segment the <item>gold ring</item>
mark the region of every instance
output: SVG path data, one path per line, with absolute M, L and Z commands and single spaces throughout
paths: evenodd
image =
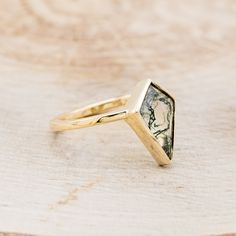
M 88 106 L 71 112 L 60 115 L 55 118 L 51 121 L 51 127 L 53 131 L 58 132 L 68 130 L 77 129 L 120 120 L 125 120 L 135 132 L 157 162 L 161 165 L 165 165 L 169 164 L 173 156 L 174 134 L 175 99 L 159 86 L 150 80 L 146 80 L 138 83 L 130 95 L 111 99 L 94 104 Z M 122 107 L 121 109 L 113 110 L 113 108 Z

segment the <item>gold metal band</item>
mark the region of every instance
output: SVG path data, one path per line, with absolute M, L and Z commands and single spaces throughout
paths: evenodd
M 90 105 L 86 107 L 70 112 L 62 114 L 63 115 L 58 116 L 51 121 L 51 126 L 52 130 L 58 132 L 62 131 L 82 128 L 111 122 L 127 118 L 128 114 L 127 109 L 116 111 L 110 111 L 115 108 L 126 105 L 130 95 L 120 97 L 111 99 Z
M 174 132 L 174 99 L 164 90 L 150 80 L 145 80 L 139 82 L 130 95 L 120 97 L 111 99 L 97 103 L 88 106 L 71 112 L 65 113 L 55 118 L 51 122 L 51 127 L 53 131 L 58 132 L 67 130 L 76 129 L 107 123 L 120 120 L 125 120 L 134 131 L 155 159 L 160 165 L 165 165 L 170 163 L 172 155 Z M 149 121 L 156 122 L 155 127 L 149 126 Z M 149 112 L 149 102 L 153 108 L 154 113 Z M 161 131 L 162 136 L 157 137 L 156 131 Z M 167 154 L 165 145 L 169 145 L 170 150 Z M 160 113 L 157 114 L 159 119 L 157 119 L 154 109 Z M 168 128 L 168 132 L 163 133 L 167 125 Z M 173 141 L 171 143 L 167 140 L 168 137 Z M 159 97 L 158 103 L 156 102 L 157 97 Z M 168 120 L 171 115 L 172 121 Z M 145 107 L 146 111 L 142 112 Z M 166 106 L 167 102 L 169 106 Z

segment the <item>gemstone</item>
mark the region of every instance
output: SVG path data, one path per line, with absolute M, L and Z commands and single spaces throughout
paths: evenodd
M 171 160 L 173 152 L 174 134 L 174 100 L 165 92 L 161 89 L 152 84 L 151 84 L 147 91 L 140 110 L 141 115 L 149 129 L 161 146 L 169 158 Z

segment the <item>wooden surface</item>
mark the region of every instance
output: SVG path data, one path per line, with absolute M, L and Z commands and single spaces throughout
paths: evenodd
M 236 2 L 232 0 L 184 0 L 180 1 L 170 0 L 157 1 L 145 0 L 129 1 L 105 0 L 101 1 L 89 0 L 0 0 L 0 191 L 0 232 L 4 235 L 30 234 L 35 235 L 156 235 L 233 235 L 236 231 L 236 136 Z M 51 133 L 48 126 L 49 120 L 56 114 L 110 97 L 124 95 L 140 80 L 150 77 L 175 95 L 177 108 L 175 153 L 173 164 L 167 168 L 158 167 L 136 136 L 125 123 L 120 122 L 63 134 L 56 136 Z

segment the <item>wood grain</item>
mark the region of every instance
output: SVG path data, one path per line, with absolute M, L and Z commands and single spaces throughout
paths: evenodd
M 34 236 L 32 235 L 26 234 L 14 233 L 4 232 L 0 232 L 0 236 Z
M 100 1 L 90 0 L 0 0 L 0 7 L 0 156 L 0 232 L 15 232 L 19 234 L 46 235 L 184 235 L 233 235 L 236 230 L 236 162 L 235 156 L 236 130 L 236 2 L 232 0 L 165 0 L 140 0 L 134 1 L 104 0 Z M 158 167 L 133 132 L 122 122 L 56 135 L 52 134 L 48 126 L 49 120 L 56 114 L 107 98 L 126 94 L 138 81 L 147 78 L 152 78 L 175 95 L 177 108 L 175 153 L 173 164 L 167 168 Z

